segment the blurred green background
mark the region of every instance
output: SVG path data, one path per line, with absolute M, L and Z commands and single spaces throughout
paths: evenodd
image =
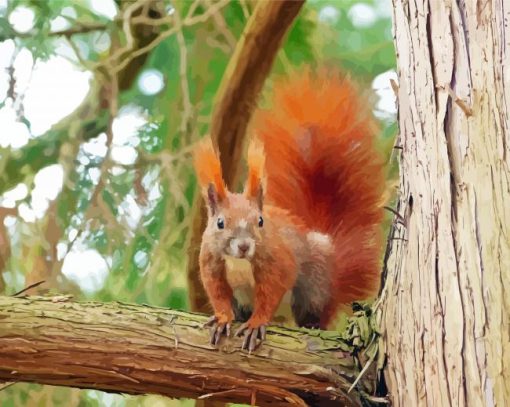
M 150 1 L 142 16 L 133 15 L 132 39 L 121 23 L 135 2 L 107 0 L 0 0 L 0 294 L 11 295 L 31 284 L 46 280 L 29 293 L 72 293 L 76 300 L 123 301 L 186 309 L 188 305 L 186 281 L 187 243 L 196 183 L 190 164 L 190 145 L 207 133 L 214 96 L 236 43 L 256 3 L 252 0 L 229 1 Z M 281 74 L 302 64 L 327 64 L 341 66 L 367 90 L 380 123 L 382 144 L 389 152 L 396 127 L 395 101 L 389 78 L 394 78 L 395 58 L 391 33 L 391 0 L 335 1 L 307 1 L 278 55 L 272 74 Z M 195 401 L 172 400 L 157 396 L 126 396 L 93 391 L 22 383 L 0 386 L 0 406 L 193 406 Z M 118 87 L 112 82 L 111 71 L 119 72 Z M 109 111 L 116 116 L 110 123 Z

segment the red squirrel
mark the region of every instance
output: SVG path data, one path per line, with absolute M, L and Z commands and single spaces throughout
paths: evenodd
M 194 152 L 194 165 L 208 210 L 208 221 L 203 235 L 200 254 L 200 276 L 215 314 L 208 323 L 211 327 L 211 343 L 217 345 L 222 334 L 230 335 L 231 322 L 235 319 L 245 321 L 235 335 L 244 335 L 243 349 L 251 351 L 265 338 L 266 326 L 272 319 L 283 298 L 290 295 L 290 307 L 297 326 L 326 329 L 341 306 L 372 295 L 378 286 L 385 181 L 383 159 L 375 147 L 376 132 L 369 107 L 349 80 L 335 72 L 321 71 L 316 74 L 306 69 L 290 78 L 275 83 L 271 108 L 255 111 L 249 132 L 255 135 L 247 154 L 248 174 L 243 194 L 230 192 L 223 181 L 219 156 L 209 141 L 199 143 Z

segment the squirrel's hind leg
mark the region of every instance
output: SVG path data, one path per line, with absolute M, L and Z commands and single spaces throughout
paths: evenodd
M 332 266 L 332 252 L 333 248 L 330 236 L 317 232 L 309 232 L 306 236 L 307 250 L 300 254 L 301 256 L 297 278 L 292 294 L 292 310 L 296 324 L 301 327 L 312 328 L 323 328 L 321 322 L 323 319 L 323 314 L 331 295 L 331 284 L 329 276 L 329 270 Z
M 316 309 L 310 301 L 310 297 L 306 293 L 306 289 L 298 283 L 294 288 L 292 295 L 292 300 L 291 307 L 295 322 L 299 327 L 303 327 L 311 329 L 319 329 L 320 325 L 321 315 L 320 310 Z

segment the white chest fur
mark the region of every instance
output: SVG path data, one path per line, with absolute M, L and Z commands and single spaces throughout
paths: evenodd
M 251 264 L 248 260 L 237 258 L 230 256 L 226 256 L 224 257 L 226 264 L 226 275 L 227 281 L 234 292 L 234 295 L 237 301 L 242 305 L 253 305 L 253 294 L 255 283 Z
M 224 256 L 226 267 L 226 275 L 227 281 L 234 293 L 235 298 L 240 305 L 249 306 L 253 309 L 254 299 L 254 295 L 255 281 L 251 264 L 248 260 L 237 258 L 230 256 Z M 274 322 L 284 322 L 287 324 L 293 324 L 293 320 L 291 310 L 291 291 L 288 291 L 282 300 L 273 318 Z

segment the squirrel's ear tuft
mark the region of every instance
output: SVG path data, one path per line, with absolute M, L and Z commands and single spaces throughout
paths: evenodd
M 222 177 L 221 162 L 220 164 L 219 156 L 213 146 L 211 140 L 209 137 L 199 142 L 194 149 L 193 154 L 193 164 L 197 175 L 198 181 L 201 187 L 207 202 L 213 211 L 214 212 L 220 202 L 226 198 L 226 187 Z M 211 198 L 213 198 L 215 208 L 211 207 Z
M 264 177 L 265 155 L 263 145 L 259 139 L 253 139 L 250 144 L 248 151 L 247 161 L 248 165 L 248 174 L 247 181 L 244 193 L 247 198 L 255 201 L 259 207 L 262 211 L 263 199 L 263 193 L 264 189 L 263 184 Z
M 206 200 L 211 214 L 214 215 L 217 213 L 219 201 L 218 194 L 214 184 L 210 183 L 207 189 L 207 196 Z

